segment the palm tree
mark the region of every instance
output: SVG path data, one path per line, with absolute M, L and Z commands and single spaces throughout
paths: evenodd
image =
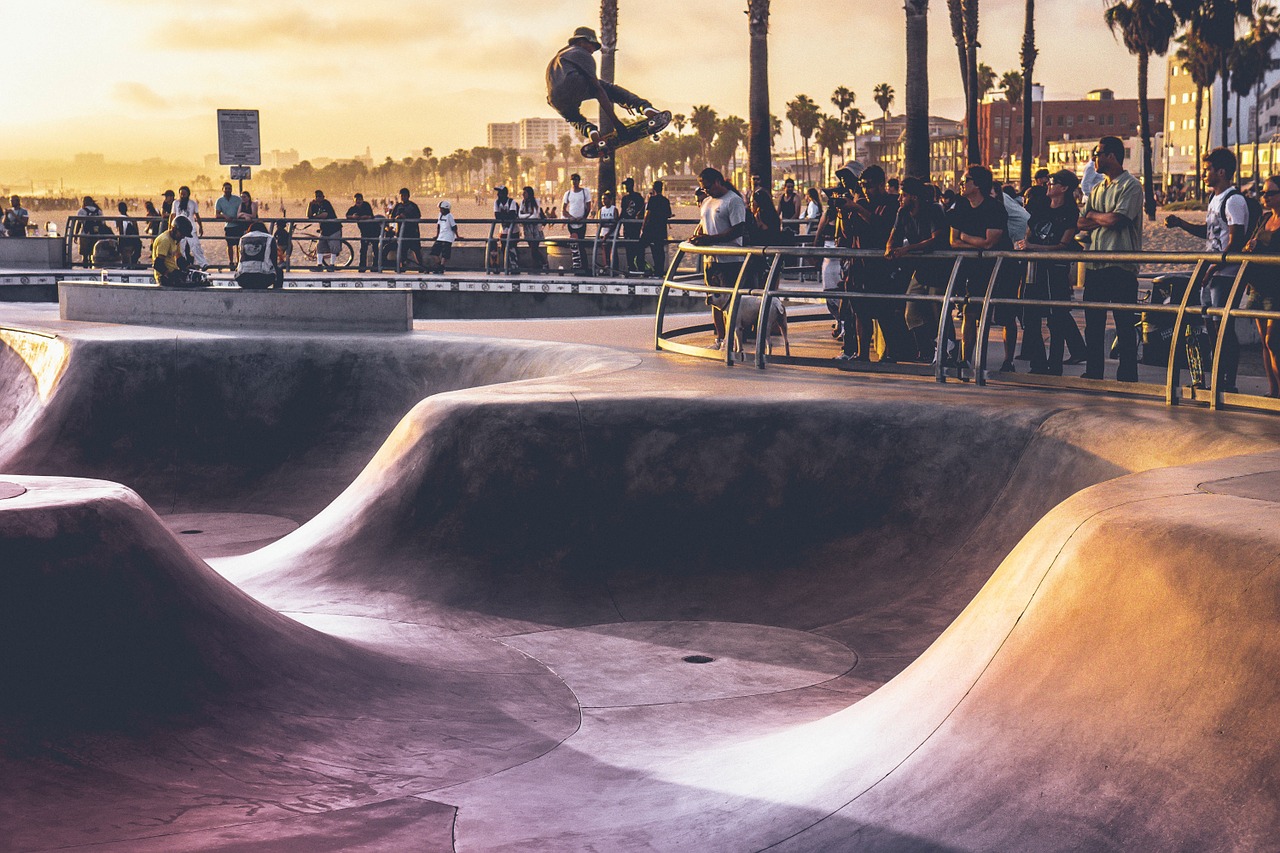
M 1199 166 L 1202 156 L 1201 134 L 1204 90 L 1212 85 L 1217 73 L 1218 61 L 1216 49 L 1201 40 L 1193 30 L 1189 30 L 1176 40 L 1181 45 L 1174 55 L 1180 65 L 1191 77 L 1196 86 L 1195 111 L 1195 154 L 1197 195 L 1203 199 L 1203 187 L 1199 178 Z
M 672 123 L 676 130 L 677 136 L 682 135 L 684 129 L 687 125 L 687 118 L 684 114 L 676 113 L 678 114 L 673 114 Z
M 558 147 L 553 143 L 547 143 L 543 149 L 548 165 L 554 170 L 555 160 L 558 153 Z
M 787 118 L 799 134 L 803 142 L 804 157 L 806 173 L 806 182 L 810 181 L 809 168 L 809 141 L 819 124 L 819 113 L 816 103 L 808 95 L 800 94 L 787 104 Z
M 577 147 L 568 133 L 561 135 L 558 147 L 564 161 L 566 174 L 570 168 L 570 159 Z
M 887 122 L 889 115 L 889 108 L 894 103 L 895 93 L 891 85 L 887 83 L 881 83 L 876 85 L 873 91 L 873 99 L 881 109 L 883 114 L 883 119 Z
M 1123 0 L 1104 11 L 1104 19 L 1113 34 L 1119 34 L 1127 50 L 1138 58 L 1138 87 L 1140 130 L 1143 146 L 1143 179 L 1145 196 L 1144 205 L 1148 218 L 1155 221 L 1156 205 L 1154 192 L 1152 139 L 1148 101 L 1149 60 L 1152 55 L 1161 56 L 1167 52 L 1176 29 L 1176 21 L 1172 7 L 1164 0 Z M 1200 100 L 1197 92 L 1197 146 L 1199 141 Z
M 616 62 L 618 15 L 618 0 L 601 0 L 601 55 L 600 80 L 610 83 L 614 83 Z M 601 157 L 598 161 L 598 189 L 600 193 L 616 189 L 616 163 L 613 157 Z M 608 115 L 608 111 L 601 109 L 599 119 L 602 134 L 616 130 L 612 117 Z
M 977 120 L 978 104 L 982 97 L 979 79 L 979 67 L 977 59 L 979 20 L 979 0 L 960 0 L 963 13 L 963 27 L 966 56 L 966 93 L 968 104 L 968 141 L 969 145 L 968 158 L 970 163 L 981 163 L 981 151 L 978 135 Z
M 1214 78 L 1220 77 L 1222 81 L 1221 126 L 1223 134 L 1223 144 L 1227 142 L 1228 113 L 1227 96 L 1229 89 L 1231 50 L 1235 43 L 1235 28 L 1238 17 L 1252 17 L 1253 0 L 1169 0 L 1174 12 L 1211 54 L 1215 60 L 1213 73 L 1207 86 L 1212 86 Z
M 1280 14 L 1275 6 L 1264 2 L 1255 9 L 1253 23 L 1250 33 L 1252 48 L 1261 60 L 1258 64 L 1259 76 L 1255 85 L 1255 104 L 1260 104 L 1261 100 L 1263 79 L 1267 71 L 1276 66 L 1271 57 L 1275 47 L 1280 40 Z M 1260 109 L 1254 108 L 1253 153 L 1253 178 L 1256 186 L 1259 179 L 1259 165 Z
M 690 124 L 701 141 L 704 160 L 709 158 L 710 145 L 716 134 L 719 121 L 715 110 L 710 105 L 695 105 L 689 120 Z
M 739 145 L 745 141 L 749 141 L 750 133 L 748 122 L 739 117 L 730 115 L 719 121 L 717 129 L 717 136 L 714 147 L 719 154 L 719 163 L 727 165 L 731 160 L 735 170 L 737 166 L 737 152 Z M 761 185 L 769 188 L 769 182 Z
M 831 103 L 837 108 L 837 117 L 843 119 L 848 108 L 851 107 L 856 100 L 856 94 L 845 86 L 839 86 L 834 90 L 831 99 Z
M 999 78 L 997 74 L 991 67 L 984 63 L 978 64 L 977 75 L 977 87 L 978 99 L 982 100 L 990 93 L 995 90 Z
M 858 155 L 857 146 L 858 131 L 860 127 L 867 119 L 866 115 L 856 106 L 852 106 L 847 109 L 842 117 L 849 132 L 852 150 L 852 159 L 856 159 Z
M 1031 185 L 1032 175 L 1033 137 L 1032 132 L 1033 86 L 1033 72 L 1037 51 L 1035 46 L 1034 17 L 1034 0 L 1025 0 L 1025 20 L 1023 41 L 1020 53 L 1022 65 L 1022 133 L 1020 185 L 1024 192 Z
M 1024 87 L 1021 72 L 1014 70 L 1003 72 L 1000 78 L 1000 85 L 1005 94 L 1007 117 L 1003 150 L 1004 171 L 1002 180 L 1008 183 L 1008 164 L 1012 154 L 1012 118 L 1014 105 L 1021 101 Z
M 905 0 L 904 6 L 906 17 L 906 118 L 904 156 L 904 171 L 907 176 L 926 178 L 930 177 L 929 160 L 929 132 L 928 123 L 929 101 L 927 51 L 928 45 L 927 22 L 928 0 Z
M 748 0 L 748 11 L 750 44 L 749 53 L 749 115 L 748 164 L 752 187 L 772 189 L 771 131 L 768 85 L 768 31 L 770 8 L 770 0 Z
M 843 121 L 837 117 L 825 115 L 821 115 L 819 127 L 816 134 L 816 139 L 824 154 L 822 158 L 823 166 L 823 182 L 829 180 L 832 161 L 832 151 L 842 151 L 848 136 L 848 131 Z

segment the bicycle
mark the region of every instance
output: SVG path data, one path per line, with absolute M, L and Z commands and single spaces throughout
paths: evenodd
M 299 248 L 307 264 L 315 266 L 318 252 L 318 245 L 321 238 L 339 243 L 334 266 L 341 269 L 349 268 L 355 260 L 356 255 L 352 243 L 346 239 L 339 236 L 323 237 L 317 231 L 311 230 L 310 226 L 305 226 L 292 234 L 293 244 Z

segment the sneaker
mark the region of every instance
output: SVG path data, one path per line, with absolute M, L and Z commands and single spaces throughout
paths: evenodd
M 1095 380 L 1100 380 L 1104 378 L 1101 373 L 1095 373 L 1087 370 L 1080 374 L 1081 378 Z
M 1016 369 L 1013 361 L 1007 361 L 1002 363 L 998 371 L 1000 373 L 1015 373 Z
M 834 361 L 842 363 L 852 363 L 859 360 L 858 354 L 843 352 L 831 359 Z
M 719 350 L 723 348 L 724 342 L 724 338 L 716 338 L 712 344 L 711 349 L 715 350 Z

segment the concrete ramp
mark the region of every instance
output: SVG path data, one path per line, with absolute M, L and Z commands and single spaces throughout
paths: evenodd
M 0 846 L 15 849 L 750 850 L 1265 849 L 1280 832 L 1275 786 L 1277 501 L 1280 497 L 1280 430 L 1268 419 L 1038 393 L 968 394 L 920 383 L 827 381 L 687 364 L 677 372 L 604 350 L 432 336 L 410 344 L 261 337 L 240 341 L 150 332 L 119 341 L 26 335 L 3 351 L 2 477 L 26 491 L 0 500 Z M 191 519 L 273 511 L 302 525 L 260 551 L 202 561 L 147 505 L 153 499 Z M 226 427 L 256 422 L 258 442 L 218 438 Z M 155 413 L 166 426 L 143 433 L 133 410 Z M 110 475 L 124 486 L 45 475 Z

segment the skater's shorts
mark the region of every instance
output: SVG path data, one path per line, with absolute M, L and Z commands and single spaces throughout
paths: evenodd
M 453 243 L 449 241 L 442 241 L 436 240 L 430 251 L 430 256 L 439 257 L 448 261 L 451 257 Z
M 1245 310 L 1268 311 L 1280 311 L 1280 291 L 1273 286 L 1250 284 L 1247 290 L 1242 306 Z

